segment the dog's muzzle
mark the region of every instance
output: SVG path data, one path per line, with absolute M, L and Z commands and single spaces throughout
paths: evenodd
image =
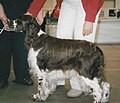
M 23 24 L 19 22 L 19 26 L 18 28 L 18 24 L 17 20 L 10 20 L 8 23 L 9 29 L 10 31 L 21 32 L 22 32 L 22 26 L 21 26 Z M 20 24 L 21 24 L 21 25 L 20 25 Z

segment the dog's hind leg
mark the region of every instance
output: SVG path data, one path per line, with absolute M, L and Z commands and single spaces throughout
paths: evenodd
M 94 98 L 94 103 L 101 103 L 101 99 L 102 99 L 102 90 L 99 84 L 99 80 L 97 78 L 93 78 L 93 80 L 90 80 L 91 79 L 85 78 L 85 77 L 82 77 L 83 80 L 84 80 L 85 83 L 87 88 L 88 87 L 89 89 L 86 89 L 86 90 L 89 90 L 90 93 L 90 95 L 93 95 L 93 98 Z M 87 92 L 87 91 L 84 91 Z M 90 90 L 91 90 L 91 91 Z
M 102 81 L 101 85 L 102 91 L 102 98 L 101 103 L 105 103 L 109 101 L 110 89 L 110 84 L 106 82 Z

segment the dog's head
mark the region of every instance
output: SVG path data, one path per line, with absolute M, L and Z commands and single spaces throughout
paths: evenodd
M 11 31 L 16 31 L 16 32 L 26 32 L 28 29 L 33 29 L 32 31 L 34 32 L 38 32 L 39 31 L 39 25 L 34 17 L 30 15 L 22 15 L 20 17 L 14 20 L 11 20 L 8 22 L 8 24 Z M 35 28 L 36 28 L 36 29 Z M 38 28 L 38 29 L 37 29 Z M 35 30 L 34 29 L 35 29 Z
M 24 32 L 25 36 L 25 43 L 27 47 L 31 46 L 31 45 L 35 39 L 36 38 L 38 37 L 37 33 L 39 32 L 40 28 L 40 27 L 36 20 L 33 16 L 27 15 L 21 15 L 20 17 L 14 20 L 11 20 L 8 22 L 9 28 L 11 31 L 20 32 Z

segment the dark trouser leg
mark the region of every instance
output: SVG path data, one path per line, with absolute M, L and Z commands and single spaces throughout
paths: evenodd
M 7 82 L 9 77 L 10 71 L 11 56 L 11 34 L 10 36 L 9 32 L 5 32 L 5 30 L 0 36 L 0 81 L 4 81 Z
M 22 33 L 12 33 L 12 43 L 13 57 L 13 65 L 16 78 L 17 81 L 21 81 L 25 78 L 29 78 L 30 77 L 29 72 L 28 68 L 29 70 L 27 59 L 27 51 L 24 44 L 24 34 Z

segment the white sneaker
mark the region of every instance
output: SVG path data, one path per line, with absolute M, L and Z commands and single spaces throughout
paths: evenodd
M 77 97 L 81 95 L 82 93 L 82 91 L 80 90 L 75 89 L 71 89 L 67 94 L 68 97 Z

